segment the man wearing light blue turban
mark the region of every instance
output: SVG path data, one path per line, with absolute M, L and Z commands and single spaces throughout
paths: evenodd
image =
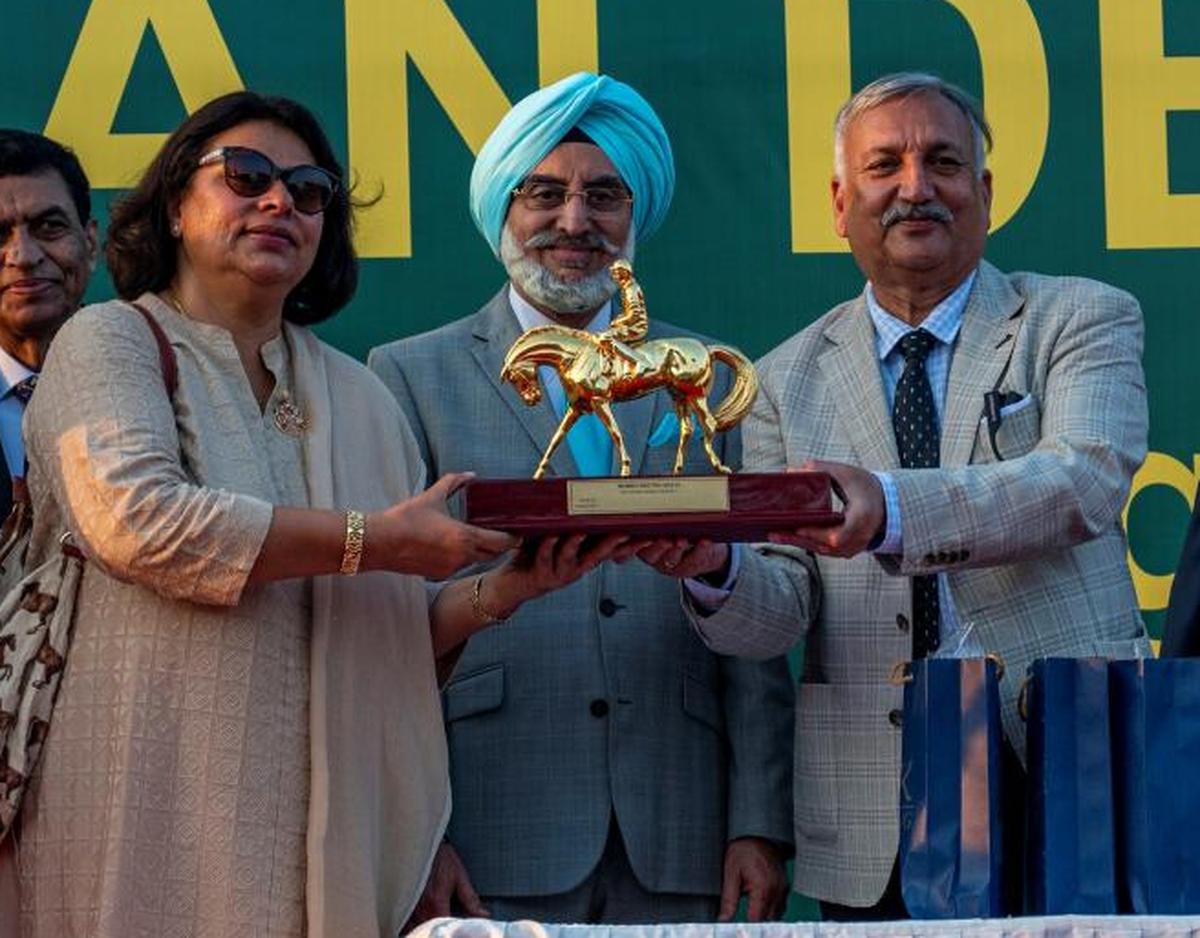
M 501 121 L 479 152 L 470 178 L 470 207 L 474 222 L 499 257 L 501 232 L 514 188 L 573 130 L 585 136 L 604 152 L 634 196 L 633 223 L 639 237 L 645 240 L 662 224 L 674 193 L 675 173 L 672 151 L 664 127 L 646 100 L 628 85 L 608 77 L 579 72 L 522 99 Z
M 523 607 L 502 625 L 476 633 L 467 644 L 443 693 L 455 804 L 447 839 L 435 862 L 418 915 L 423 918 L 458 911 L 510 920 L 617 922 L 701 921 L 730 916 L 744 893 L 754 920 L 778 916 L 788 891 L 781 860 L 791 848 L 792 688 L 785 661 L 740 661 L 712 654 L 687 626 L 674 581 L 644 564 L 604 563 L 565 589 Z M 505 116 L 479 152 L 470 183 L 470 207 L 477 225 L 506 268 L 510 282 L 479 312 L 434 331 L 377 348 L 368 361 L 403 405 L 433 480 L 452 466 L 490 477 L 529 477 L 559 421 L 564 401 L 556 373 L 546 370 L 540 403 L 529 408 L 499 376 L 505 353 L 523 330 L 552 322 L 606 333 L 614 342 L 639 340 L 647 327 L 635 316 L 612 316 L 610 264 L 660 227 L 671 200 L 675 181 L 671 147 L 659 118 L 637 91 L 608 77 L 579 73 L 528 96 Z M 671 409 L 665 394 L 615 405 L 637 473 L 669 474 L 675 446 L 654 446 L 649 439 Z M 613 467 L 608 437 L 593 416 L 577 423 L 549 464 L 558 476 L 608 475 Z M 485 573 L 476 592 L 480 617 L 500 616 Z M 722 436 L 722 459 L 737 464 L 740 444 L 734 433 Z M 687 334 L 676 327 L 651 322 L 650 336 Z M 684 471 L 708 471 L 696 447 Z M 728 393 L 725 372 L 712 395 Z

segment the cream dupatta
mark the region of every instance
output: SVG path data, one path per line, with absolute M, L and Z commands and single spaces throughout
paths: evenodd
M 353 577 L 326 576 L 314 579 L 310 709 L 311 785 L 307 841 L 307 891 L 308 933 L 312 938 L 397 934 L 415 905 L 449 817 L 450 803 L 446 747 L 429 630 L 426 590 L 420 577 L 370 572 Z M 424 489 L 424 469 L 410 430 L 390 393 L 358 363 L 321 343 L 309 330 L 285 325 L 296 377 L 295 396 L 310 421 L 303 443 L 310 502 L 314 507 L 376 511 Z

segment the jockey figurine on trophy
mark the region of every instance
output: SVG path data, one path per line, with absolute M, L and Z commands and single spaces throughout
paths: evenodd
M 684 337 L 647 340 L 648 318 L 644 296 L 628 262 L 622 259 L 611 264 L 610 272 L 621 291 L 622 309 L 605 331 L 597 334 L 558 325 L 539 326 L 524 333 L 508 351 L 500 379 L 512 383 L 527 405 L 534 406 L 541 400 L 542 390 L 537 374 L 537 365 L 548 364 L 558 372 L 568 403 L 561 422 L 536 469 L 533 478 L 543 478 L 550 457 L 577 419 L 585 413 L 595 413 L 607 430 L 619 456 L 621 476 L 630 476 L 631 465 L 622 434 L 611 412 L 611 402 L 633 399 L 664 387 L 671 396 L 681 429 L 673 473 L 682 472 L 686 447 L 693 431 L 689 410 L 697 417 L 706 453 L 715 470 L 728 474 L 712 447 L 713 435 L 736 425 L 749 411 L 757 392 L 757 378 L 751 362 L 735 349 L 725 346 L 706 346 L 698 340 Z M 720 361 L 734 369 L 734 384 L 728 396 L 712 412 L 706 398 L 712 385 L 714 361 Z

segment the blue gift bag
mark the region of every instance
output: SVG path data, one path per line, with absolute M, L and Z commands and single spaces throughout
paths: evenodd
M 1117 867 L 1118 899 L 1122 911 L 1144 914 L 1200 914 L 1200 659 L 1145 659 L 1110 662 L 1109 668 L 1114 769 L 1114 790 L 1117 806 Z
M 1002 737 L 998 683 L 1002 672 L 994 659 L 930 658 L 909 664 L 904 693 L 899 855 L 902 897 L 911 916 L 916 919 L 993 917 L 1003 914 L 1002 849 L 1000 798 Z
M 1027 701 L 1028 832 L 1025 877 L 1028 911 L 1032 914 L 1114 914 L 1118 911 L 1116 889 L 1116 843 L 1109 720 L 1109 688 L 1108 661 L 1104 659 L 1041 658 L 1032 665 Z

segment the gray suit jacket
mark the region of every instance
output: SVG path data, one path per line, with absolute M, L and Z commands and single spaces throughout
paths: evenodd
M 565 589 L 527 604 L 509 621 L 472 637 L 444 691 L 454 805 L 449 833 L 478 889 L 484 895 L 542 895 L 566 891 L 582 882 L 601 857 L 612 814 L 616 814 L 636 877 L 651 892 L 717 894 L 726 839 L 754 834 L 791 845 L 790 774 L 794 689 L 784 659 L 755 662 L 713 655 L 695 636 L 680 606 L 678 585 L 638 561 L 604 565 Z M 548 401 L 530 409 L 498 378 L 504 355 L 521 330 L 503 289 L 481 312 L 429 333 L 374 349 L 368 364 L 394 392 L 411 422 L 432 479 L 448 471 L 474 469 L 481 477 L 529 478 L 558 422 Z M 669 473 L 675 445 L 647 448 L 647 437 L 670 408 L 666 395 L 658 394 L 614 407 L 638 474 Z M 579 475 L 565 443 L 550 462 L 555 475 Z M 693 440 L 686 471 L 706 474 L 708 467 Z M 737 440 L 724 437 L 724 457 L 737 460 Z M 723 368 L 714 400 L 723 395 L 727 374 Z M 681 334 L 665 325 L 650 334 Z
M 732 596 L 716 614 L 692 620 L 714 651 L 771 656 L 805 637 L 804 673 L 798 693 L 795 761 L 796 889 L 843 905 L 868 905 L 878 900 L 890 875 L 898 844 L 901 689 L 887 682 L 893 664 L 911 658 L 911 574 L 947 571 L 956 609 L 987 651 L 1000 654 L 1008 666 L 1002 689 L 1005 732 L 1021 752 L 1025 733 L 1014 704 L 1025 670 L 1034 658 L 1048 655 L 1128 657 L 1150 653 L 1128 570 L 1120 515 L 1132 476 L 1147 451 L 1147 422 L 1140 309 L 1132 296 L 1092 280 L 1001 273 L 984 262 L 967 306 L 951 365 L 942 432 L 940 470 L 900 470 L 865 299 L 842 304 L 775 350 L 759 364 L 763 390 L 744 430 L 746 469 L 776 469 L 814 457 L 894 472 L 899 493 L 904 542 L 902 556 L 814 559 L 782 547 L 749 550 Z M 993 447 L 983 412 L 984 394 L 993 389 L 1031 397 L 1029 404 L 1002 421 Z

